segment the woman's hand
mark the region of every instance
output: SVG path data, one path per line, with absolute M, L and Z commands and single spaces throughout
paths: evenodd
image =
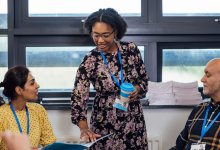
M 134 86 L 135 90 L 132 92 L 131 92 L 129 97 L 130 101 L 132 101 L 138 97 L 139 95 L 140 90 L 141 90 L 140 86 L 136 85 Z
M 80 136 L 81 142 L 85 142 L 85 143 L 97 141 L 95 140 L 98 138 L 102 136 L 93 132 L 89 129 L 80 129 L 81 135 Z
M 9 131 L 7 131 L 3 132 L 1 135 L 0 133 L 0 137 L 2 137 L 2 140 L 5 141 L 5 142 L 7 146 L 8 150 L 31 150 L 31 146 L 29 140 L 28 135 L 24 134 L 17 133 L 13 133 Z

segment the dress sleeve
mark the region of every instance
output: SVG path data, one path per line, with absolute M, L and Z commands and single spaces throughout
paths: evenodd
M 88 56 L 86 56 L 83 61 L 80 65 L 77 71 L 76 77 L 75 79 L 74 88 L 72 92 L 71 99 L 71 117 L 72 123 L 78 125 L 79 121 L 88 119 L 87 118 L 87 102 L 89 98 L 90 78 L 91 80 L 92 73 L 95 67 L 95 62 L 96 58 L 90 55 Z
M 56 140 L 56 138 L 53 131 L 51 124 L 49 120 L 48 115 L 45 109 L 40 105 L 39 106 L 39 111 L 40 117 L 39 115 L 41 130 L 40 144 L 43 146 L 44 146 L 54 143 Z
M 142 59 L 140 51 L 136 45 L 135 46 L 135 67 L 138 74 L 138 79 L 137 79 L 135 84 L 141 87 L 140 93 L 139 93 L 141 98 L 145 97 L 148 90 L 148 79 L 149 79 L 147 75 L 146 68 Z

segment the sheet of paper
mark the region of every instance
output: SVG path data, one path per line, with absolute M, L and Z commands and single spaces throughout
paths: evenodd
M 84 146 L 88 147 L 88 148 L 98 141 L 110 136 L 111 135 L 113 134 L 109 134 L 107 135 L 106 135 L 102 137 L 101 137 L 94 142 L 87 143 L 85 144 L 81 144 Z
M 94 142 L 86 143 L 68 143 L 56 142 L 43 148 L 42 150 L 74 150 L 72 149 L 77 150 L 85 150 L 90 147 L 95 143 L 99 141 L 112 135 L 113 134 L 110 134 L 106 135 L 98 139 Z

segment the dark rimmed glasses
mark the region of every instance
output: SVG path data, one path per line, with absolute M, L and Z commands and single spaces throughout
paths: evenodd
M 103 34 L 93 33 L 92 31 L 91 36 L 92 38 L 97 40 L 98 39 L 101 37 L 103 40 L 107 39 L 114 33 L 114 29 L 111 33 L 101 33 Z

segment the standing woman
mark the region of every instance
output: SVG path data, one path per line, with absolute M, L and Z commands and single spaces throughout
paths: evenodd
M 0 87 L 4 87 L 3 93 L 9 100 L 9 104 L 3 104 L 0 108 L 0 133 L 8 130 L 12 132 L 28 134 L 31 143 L 32 149 L 38 149 L 39 145 L 45 146 L 52 143 L 56 141 L 51 125 L 48 118 L 46 110 L 39 104 L 35 103 L 29 103 L 38 100 L 38 92 L 39 86 L 35 79 L 27 68 L 23 66 L 17 66 L 8 70 L 4 78 L 3 82 L 0 83 Z M 6 143 L 0 139 L 0 150 L 6 150 Z
M 127 25 L 123 18 L 112 8 L 105 9 L 101 9 L 89 15 L 85 21 L 84 26 L 90 34 L 96 46 L 90 53 L 85 56 L 83 61 L 80 65 L 77 72 L 74 87 L 71 98 L 72 104 L 72 111 L 71 116 L 72 122 L 80 127 L 81 138 L 93 141 L 102 136 L 113 132 L 113 135 L 95 144 L 91 149 L 100 150 L 106 149 L 121 150 L 137 149 L 138 150 L 147 150 L 148 148 L 146 127 L 143 112 L 140 101 L 140 99 L 146 95 L 147 89 L 148 79 L 143 61 L 138 47 L 133 42 L 123 42 L 119 40 L 124 36 L 127 28 Z M 126 112 L 115 108 L 113 106 L 116 97 L 119 97 L 120 91 L 120 84 L 124 82 L 132 83 L 135 88 L 135 90 L 131 93 L 128 107 Z M 87 122 L 87 102 L 89 98 L 90 81 L 92 83 L 96 91 L 90 122 L 90 127 Z

